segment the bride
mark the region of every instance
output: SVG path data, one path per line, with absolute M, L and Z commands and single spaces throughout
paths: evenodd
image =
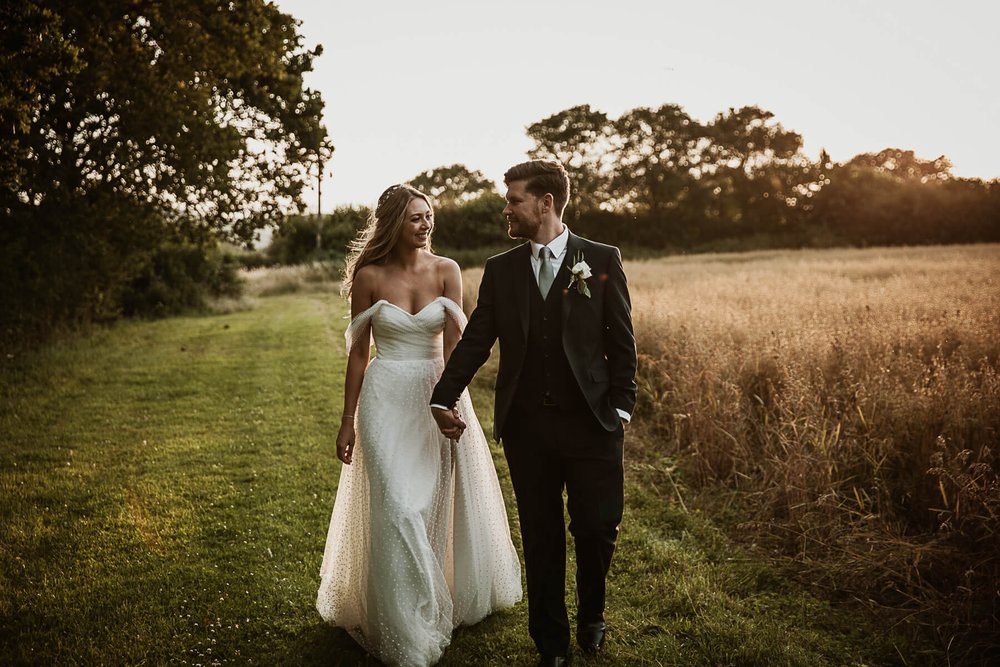
M 427 407 L 433 388 L 465 325 L 460 269 L 454 261 L 431 254 L 433 211 L 427 196 L 408 185 L 394 185 L 382 194 L 367 227 L 352 245 L 343 283 L 351 301 L 351 322 L 346 333 L 348 355 L 342 423 L 337 438 L 337 455 L 343 464 L 323 559 L 317 607 L 325 621 L 345 629 L 376 658 L 390 665 L 423 666 L 438 662 L 456 626 L 476 623 L 494 611 L 514 605 L 521 597 L 520 565 L 511 540 L 506 513 L 491 455 L 466 391 L 455 410 L 466 427 L 442 435 Z M 372 335 L 377 349 L 376 358 L 369 363 Z

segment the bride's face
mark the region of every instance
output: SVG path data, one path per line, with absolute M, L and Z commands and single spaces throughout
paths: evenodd
M 405 247 L 420 248 L 426 247 L 430 239 L 430 235 L 434 225 L 434 219 L 433 212 L 428 204 L 422 198 L 414 197 L 408 204 L 402 229 L 399 240 Z

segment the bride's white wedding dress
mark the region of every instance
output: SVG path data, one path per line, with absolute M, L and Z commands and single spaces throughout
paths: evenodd
M 352 465 L 343 465 L 324 554 L 317 607 L 325 621 L 345 629 L 374 656 L 389 665 L 426 666 L 438 661 L 456 626 L 476 623 L 493 611 L 511 606 L 521 599 L 520 565 L 511 540 L 506 512 L 490 451 L 466 390 L 457 407 L 468 429 L 456 443 L 441 435 L 429 410 L 430 394 L 443 369 L 442 340 L 447 316 L 464 328 L 466 318 L 456 303 L 440 296 L 414 315 L 382 299 L 353 319 L 346 333 L 348 352 L 370 323 L 378 353 L 365 372 L 356 419 L 357 438 Z

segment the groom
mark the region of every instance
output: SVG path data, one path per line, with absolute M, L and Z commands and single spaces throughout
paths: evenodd
M 598 652 L 604 641 L 605 584 L 623 511 L 623 438 L 636 398 L 636 353 L 626 278 L 618 249 L 574 236 L 561 220 L 569 195 L 569 178 L 558 162 L 535 160 L 516 165 L 505 173 L 509 236 L 530 241 L 486 261 L 477 306 L 431 397 L 432 414 L 445 435 L 460 433 L 465 427 L 452 408 L 499 338 L 500 358 L 495 400 L 494 437 L 502 442 L 518 504 L 529 599 L 529 632 L 541 655 L 541 665 L 565 665 L 569 655 L 570 629 L 565 602 L 566 541 L 563 512 L 564 488 L 576 552 L 577 642 L 586 653 Z

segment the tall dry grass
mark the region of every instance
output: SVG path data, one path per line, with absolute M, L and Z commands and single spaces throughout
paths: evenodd
M 996 457 L 1000 412 L 1000 246 L 771 252 L 672 258 L 628 264 L 640 365 L 640 402 L 636 416 L 649 444 L 679 458 L 690 485 L 733 488 L 746 535 L 816 567 L 809 570 L 822 584 L 905 612 L 909 623 L 937 632 L 945 643 L 960 634 L 976 654 L 998 644 L 998 585 L 1000 574 L 1000 460 Z
M 247 269 L 239 273 L 244 285 L 244 294 L 251 298 L 275 296 L 303 291 L 340 291 L 341 265 L 334 263 L 316 263 Z

